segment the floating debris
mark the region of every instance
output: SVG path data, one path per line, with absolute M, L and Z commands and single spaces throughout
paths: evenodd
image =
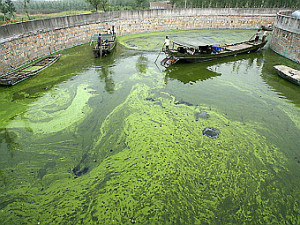
M 148 97 L 144 100 L 151 101 L 155 101 L 155 99 L 151 97 Z
M 193 106 L 193 104 L 185 101 L 180 100 L 182 101 L 177 101 L 173 104 L 177 105 L 182 104 L 189 106 Z
M 205 111 L 202 111 L 200 112 L 196 112 L 195 115 L 195 120 L 197 121 L 200 119 L 198 118 L 207 119 L 211 116 Z
M 208 127 L 204 129 L 202 133 L 204 136 L 207 136 L 211 138 L 217 138 L 219 136 L 220 132 L 221 131 L 216 128 L 210 127 Z

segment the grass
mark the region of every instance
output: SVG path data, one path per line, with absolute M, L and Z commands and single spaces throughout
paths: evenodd
M 57 17 L 70 15 L 74 15 L 90 13 L 92 12 L 90 11 L 80 10 L 82 11 L 64 11 L 56 13 L 46 14 L 38 14 L 30 15 L 31 20 L 43 19 Z M 28 20 L 27 16 L 24 14 L 20 14 L 16 15 L 17 20 L 21 21 L 25 21 Z
M 75 15 L 82 14 L 91 13 L 91 11 L 85 10 L 74 10 L 70 11 L 64 11 L 55 13 L 47 14 L 34 14 L 30 15 L 31 20 L 45 19 L 50 18 L 64 16 L 71 15 Z M 21 21 L 19 22 L 28 21 L 28 18 L 26 14 L 16 14 L 14 20 Z M 1 12 L 0 15 L 3 15 Z

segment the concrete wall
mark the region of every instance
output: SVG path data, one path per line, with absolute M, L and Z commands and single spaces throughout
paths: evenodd
M 283 11 L 278 13 L 274 24 L 274 29 L 272 37 L 270 44 L 271 49 L 278 53 L 279 54 L 299 63 L 300 63 L 300 19 L 298 18 L 292 17 L 290 16 L 293 11 Z
M 238 9 L 234 8 L 210 9 L 194 9 L 151 10 L 129 11 L 120 11 L 101 13 L 97 13 L 69 16 L 38 20 L 0 26 L 0 74 L 5 73 L 22 65 L 43 56 L 50 54 L 59 50 L 88 42 L 93 34 L 104 31 L 114 25 L 118 35 L 167 30 L 200 29 L 212 28 L 219 29 L 254 29 L 274 22 L 278 9 Z

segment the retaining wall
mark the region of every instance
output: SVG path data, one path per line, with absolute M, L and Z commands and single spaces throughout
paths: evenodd
M 151 10 L 129 11 L 118 11 L 102 13 L 95 13 L 52 18 L 48 19 L 30 21 L 19 23 L 0 26 L 0 74 L 5 73 L 22 65 L 38 58 L 66 48 L 85 43 L 90 41 L 92 34 L 102 32 L 114 25 L 118 35 L 167 30 L 202 29 L 212 28 L 217 29 L 254 29 L 258 28 L 262 25 L 266 25 L 274 22 L 278 9 L 239 9 L 235 8 L 209 9 L 194 9 Z
M 274 24 L 274 29 L 272 37 L 270 44 L 271 49 L 278 53 L 279 54 L 299 63 L 300 63 L 300 19 L 298 18 L 293 17 L 289 16 L 291 15 L 293 11 L 283 11 L 278 13 Z

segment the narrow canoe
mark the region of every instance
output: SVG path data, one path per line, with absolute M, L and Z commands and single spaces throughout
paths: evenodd
M 57 54 L 59 55 L 52 55 L 39 60 L 38 61 L 23 68 L 21 68 L 3 75 L 0 78 L 0 85 L 9 86 L 15 85 L 16 84 L 30 77 L 35 75 L 44 69 L 48 67 L 54 63 L 60 58 L 61 54 Z

